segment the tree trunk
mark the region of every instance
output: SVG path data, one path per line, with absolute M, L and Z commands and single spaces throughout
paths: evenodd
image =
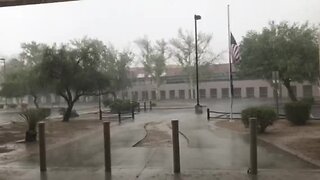
M 161 96 L 160 98 L 160 89 L 161 83 L 159 79 L 157 79 L 156 84 L 156 92 L 155 90 L 156 94 L 156 100 L 160 100 Z
M 158 87 L 156 90 L 156 100 L 158 100 L 159 101 L 161 97 L 160 96 L 160 92 Z
M 297 99 L 292 89 L 290 84 L 290 80 L 286 79 L 284 81 L 284 85 L 287 89 L 289 97 L 291 100 L 292 101 L 294 102 L 298 100 Z
M 116 100 L 117 98 L 117 96 L 116 92 L 112 91 L 114 92 L 111 92 L 112 96 L 113 96 L 113 100 Z
M 68 101 L 68 106 L 64 114 L 63 118 L 63 122 L 69 122 L 69 121 L 73 107 L 74 104 L 73 103 L 69 103 Z
M 26 130 L 25 137 L 25 141 L 28 142 L 35 142 L 37 139 L 37 132 L 34 130 L 28 130 L 27 132 Z
M 39 107 L 38 101 L 38 97 L 36 95 L 32 95 L 33 97 L 33 102 L 36 108 L 38 109 Z

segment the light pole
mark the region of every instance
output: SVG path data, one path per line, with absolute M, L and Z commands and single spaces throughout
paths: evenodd
M 196 93 L 197 103 L 195 107 L 195 113 L 198 114 L 202 114 L 202 107 L 199 102 L 199 81 L 198 64 L 198 45 L 197 41 L 198 39 L 197 35 L 198 37 L 197 30 L 197 20 L 200 20 L 201 18 L 201 16 L 199 15 L 194 15 L 195 29 L 195 47 L 196 63 L 195 61 L 196 67 Z
M 3 72 L 4 70 L 3 74 L 4 78 L 3 79 L 5 83 L 6 77 L 6 67 L 5 60 L 6 62 L 5 58 L 0 58 L 1 61 L 3 61 Z M 7 107 L 7 99 L 5 96 L 5 107 Z

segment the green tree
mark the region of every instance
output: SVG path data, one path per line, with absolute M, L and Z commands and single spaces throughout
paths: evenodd
M 103 57 L 103 59 L 100 67 L 101 71 L 106 72 L 108 75 L 110 79 L 110 86 L 102 93 L 105 94 L 111 93 L 114 97 L 115 98 L 117 98 L 117 93 L 115 92 L 120 92 L 124 90 L 131 85 L 131 81 L 129 77 L 129 66 L 132 62 L 134 57 L 133 53 L 127 50 L 124 50 L 120 52 L 118 51 L 110 44 L 109 47 L 106 47 L 106 51 Z
M 19 59 L 21 59 L 27 67 L 33 67 L 41 63 L 42 62 L 44 50 L 49 46 L 47 45 L 42 43 L 38 43 L 34 41 L 33 41 L 29 43 L 22 43 L 21 45 L 22 51 L 19 55 Z
M 300 25 L 296 23 L 291 24 L 287 22 L 282 22 L 276 25 L 274 22 L 270 22 L 268 27 L 263 28 L 261 33 L 252 31 L 248 32 L 241 43 L 241 53 L 242 61 L 238 66 L 240 75 L 244 77 L 261 78 L 268 80 L 272 80 L 272 71 L 279 71 L 279 78 L 288 91 L 289 96 L 292 101 L 298 101 L 291 87 L 291 82 L 301 82 L 306 81 L 313 82 L 316 80 L 318 73 L 318 48 L 316 38 L 316 28 L 306 23 Z
M 31 95 L 33 98 L 33 102 L 36 108 L 39 108 L 38 98 L 40 94 L 49 93 L 53 92 L 52 91 L 51 87 L 40 77 L 40 72 L 39 67 L 43 59 L 44 52 L 48 45 L 31 41 L 33 42 L 27 43 L 22 43 L 21 45 L 22 51 L 19 56 L 21 60 L 24 64 L 26 69 L 24 73 L 25 79 L 26 92 L 25 95 Z
M 0 95 L 7 98 L 16 98 L 19 103 L 20 101 L 20 99 L 24 96 L 25 96 L 27 91 L 26 88 L 25 83 L 25 79 L 24 72 L 22 71 L 18 72 L 16 72 L 8 74 L 6 77 L 6 78 L 5 82 L 2 83 L 2 87 L 0 91 Z
M 193 91 L 195 84 L 194 84 L 196 72 L 195 71 L 195 44 L 194 35 L 190 32 L 185 32 L 181 29 L 179 29 L 177 38 L 172 38 L 170 42 L 172 46 L 172 54 L 179 64 L 183 69 L 183 70 L 187 76 L 189 84 L 189 88 L 191 93 L 191 98 L 194 97 Z M 206 74 L 211 72 L 208 65 L 211 65 L 219 56 L 214 55 L 209 48 L 212 37 L 211 35 L 199 32 L 198 35 L 198 58 L 199 72 Z
M 7 98 L 16 98 L 19 103 L 21 99 L 24 95 L 28 94 L 27 93 L 26 86 L 25 79 L 26 81 L 26 77 L 25 75 L 26 69 L 23 62 L 18 60 L 19 59 L 11 59 L 7 62 L 6 67 L 6 72 L 5 76 L 4 81 L 1 85 L 0 95 Z
M 166 60 L 170 58 L 170 56 L 168 52 L 168 48 L 167 43 L 166 41 L 162 39 L 157 41 L 153 46 L 152 42 L 146 37 L 145 37 L 135 41 L 135 42 L 140 49 L 141 53 L 141 61 L 144 67 L 145 75 L 146 78 L 151 77 L 151 78 L 155 83 L 156 87 L 156 96 L 158 100 L 160 99 L 160 95 L 159 90 L 163 82 L 163 78 L 162 77 L 166 70 Z
M 74 105 L 82 95 L 92 95 L 97 93 L 101 89 L 105 89 L 109 83 L 108 78 L 105 74 L 98 70 L 100 62 L 102 61 L 104 51 L 100 49 L 100 46 L 95 46 L 101 42 L 99 40 L 85 38 L 77 41 L 72 41 L 71 44 L 63 45 L 60 47 L 53 46 L 46 49 L 44 54 L 43 61 L 41 64 L 41 77 L 42 77 L 53 86 L 57 94 L 64 98 L 67 104 L 67 108 L 63 117 L 63 121 L 68 122 Z

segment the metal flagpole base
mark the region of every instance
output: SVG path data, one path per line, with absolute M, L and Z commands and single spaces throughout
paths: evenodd
M 195 106 L 195 113 L 198 114 L 202 114 L 203 112 L 202 106 L 198 104 L 196 105 Z

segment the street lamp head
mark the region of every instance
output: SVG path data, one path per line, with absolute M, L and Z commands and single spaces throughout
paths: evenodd
M 200 20 L 201 18 L 201 16 L 199 15 L 194 15 L 194 19 L 196 20 Z

